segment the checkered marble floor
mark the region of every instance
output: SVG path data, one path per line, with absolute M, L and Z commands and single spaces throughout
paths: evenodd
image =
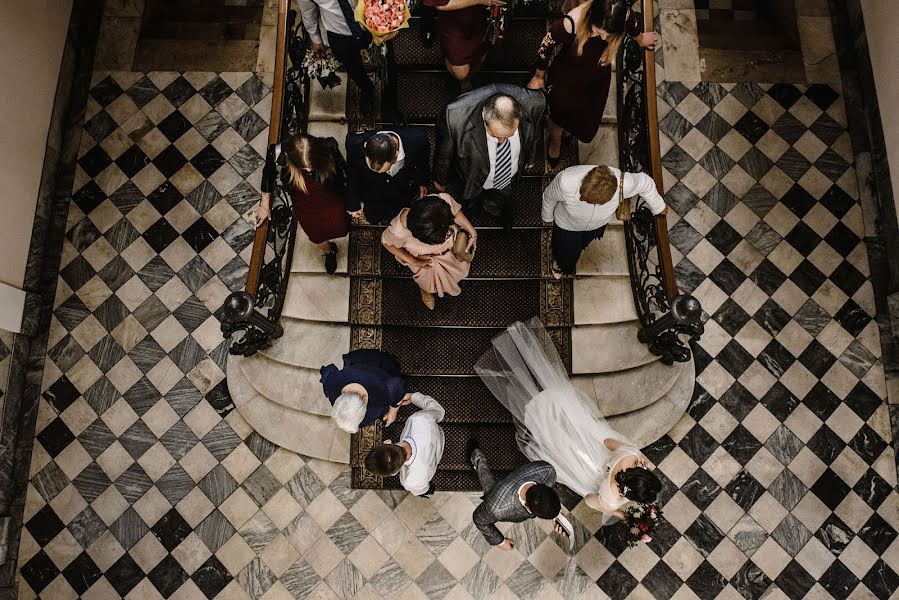
M 229 291 L 243 287 L 253 231 L 242 216 L 257 200 L 271 98 L 268 82 L 250 73 L 96 73 L 93 80 L 67 228 L 31 467 L 19 560 L 21 598 L 448 598 L 633 598 L 888 597 L 899 584 L 899 503 L 877 332 L 854 173 L 839 90 L 812 87 L 665 83 L 659 90 L 672 239 L 682 287 L 696 294 L 714 317 L 696 351 L 698 382 L 690 411 L 669 435 L 646 451 L 664 481 L 667 527 L 649 544 L 627 549 L 620 527 L 601 528 L 596 514 L 582 506 L 571 507 L 576 533 L 573 551 L 542 523 L 530 522 L 507 528 L 518 547 L 508 554 L 488 547 L 470 520 L 478 495 L 438 493 L 430 501 L 395 492 L 351 490 L 346 468 L 281 450 L 255 434 L 232 408 L 224 377 L 226 350 L 213 314 Z

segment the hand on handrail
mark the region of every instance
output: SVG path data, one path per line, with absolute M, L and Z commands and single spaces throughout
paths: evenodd
M 656 50 L 657 47 L 661 40 L 659 33 L 652 31 L 642 33 L 636 36 L 635 40 L 640 47 L 652 50 Z

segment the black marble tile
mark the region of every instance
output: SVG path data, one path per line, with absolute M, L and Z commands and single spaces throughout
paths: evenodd
M 60 413 L 66 410 L 80 395 L 77 389 L 69 380 L 66 376 L 62 376 L 43 393 L 43 397 Z M 66 339 L 72 339 L 68 335 Z
M 837 359 L 831 352 L 816 340 L 812 340 L 798 358 L 801 363 L 813 374 L 819 378 L 823 377 L 831 367 L 835 363 Z
M 787 83 L 777 83 L 770 88 L 766 94 L 776 101 L 785 109 L 791 108 L 802 96 L 802 92 L 794 85 Z
M 693 395 L 687 409 L 687 413 L 696 421 L 701 420 L 710 409 L 715 405 L 716 401 L 714 397 L 700 385 L 696 384 L 694 387 Z
M 707 557 L 717 546 L 726 535 L 705 514 L 701 514 L 684 533 L 685 537 L 695 546 L 700 553 Z
M 728 390 L 723 393 L 719 399 L 719 403 L 732 415 L 739 421 L 742 421 L 752 410 L 757 405 L 758 401 L 744 386 L 737 381 L 732 384 Z
M 751 109 L 761 97 L 765 95 L 765 91 L 755 83 L 747 82 L 742 83 L 738 83 L 732 88 L 730 93 L 748 108 Z
M 228 520 L 218 509 L 215 509 L 196 527 L 195 532 L 209 549 L 213 553 L 218 551 L 234 534 L 236 530 Z
M 132 101 L 140 108 L 144 106 L 159 94 L 159 90 L 152 81 L 148 77 L 144 76 L 141 80 L 134 84 L 125 92 Z
M 776 584 L 784 594 L 792 600 L 799 600 L 803 598 L 815 584 L 815 578 L 810 575 L 805 569 L 794 560 L 791 560 L 775 580 Z
M 101 142 L 110 134 L 118 128 L 117 124 L 104 109 L 102 110 L 84 124 L 84 128 L 98 144 Z
M 150 581 L 163 597 L 167 598 L 173 594 L 180 588 L 189 577 L 173 556 L 169 554 L 147 574 Z
M 155 292 L 171 279 L 174 275 L 174 271 L 169 266 L 161 257 L 156 256 L 145 265 L 137 274 L 143 282 L 150 290 Z M 150 296 L 139 308 L 135 310 L 135 315 L 148 332 L 155 328 L 156 324 L 168 316 L 168 309 L 160 302 L 156 296 Z M 148 305 L 146 311 L 155 314 L 157 314 L 159 307 L 167 313 L 157 323 L 153 324 L 152 322 L 144 323 L 138 315 L 144 305 Z M 171 240 L 163 245 L 164 249 L 175 238 L 171 238 Z M 156 302 L 152 302 L 155 297 Z M 167 233 L 166 237 L 170 237 Z
M 889 483 L 880 476 L 877 472 L 872 469 L 868 469 L 855 485 L 852 490 L 869 505 L 876 510 L 889 495 L 892 488 Z
M 74 559 L 62 572 L 66 580 L 76 593 L 82 594 L 101 578 L 103 574 L 91 558 L 86 552 L 82 552 L 79 556 Z
M 219 135 L 229 128 L 228 122 L 215 111 L 211 111 L 196 123 L 195 127 L 200 134 L 210 143 L 219 137 Z
M 854 337 L 857 337 L 872 319 L 868 314 L 850 298 L 834 316 L 835 320 Z
M 228 389 L 227 380 L 223 380 L 207 393 L 205 398 L 210 405 L 223 418 L 234 409 L 234 404 Z M 226 423 L 219 423 L 228 431 L 224 434 L 228 439 L 233 441 L 237 436 Z M 221 444 L 221 440 L 215 439 L 213 444 Z M 207 439 L 209 435 L 204 438 L 204 443 L 207 443 Z M 234 447 L 240 442 L 238 437 Z M 219 427 L 217 425 L 213 431 Z M 233 447 L 227 451 L 233 450 Z M 213 454 L 216 453 L 210 449 Z
M 130 312 L 117 296 L 112 295 L 99 306 L 93 313 L 94 317 L 110 332 L 116 328 L 130 313 Z
M 699 509 L 704 510 L 712 503 L 721 491 L 720 487 L 702 468 L 698 468 L 691 476 L 681 487 L 680 489 Z
M 169 141 L 173 143 L 177 140 L 192 127 L 189 121 L 185 118 L 183 114 L 176 110 L 160 122 L 157 126 L 160 131 Z
M 748 600 L 758 600 L 764 596 L 771 585 L 772 582 L 759 567 L 748 560 L 730 580 L 731 586 L 739 592 L 742 596 Z
M 217 238 L 217 233 L 213 227 L 202 217 L 201 217 L 191 225 L 182 235 L 185 240 L 197 253 L 201 252 L 211 243 Z
M 28 584 L 36 593 L 40 593 L 58 576 L 60 572 L 53 562 L 42 549 L 22 566 L 20 571 L 21 575 Z
M 78 163 L 89 177 L 95 178 L 113 162 L 109 156 L 100 145 L 96 145 L 79 159 Z
M 882 400 L 866 385 L 862 382 L 858 382 L 854 388 L 847 395 L 845 399 L 846 404 L 857 414 L 864 420 L 869 419 L 873 414 L 882 404 Z
M 191 163 L 203 177 L 208 179 L 214 173 L 226 162 L 224 158 L 212 145 L 208 145 L 190 159 Z
M 192 530 L 190 526 L 183 518 L 177 510 L 173 508 L 160 518 L 160 519 L 151 529 L 153 534 L 168 551 L 172 551 L 190 534 Z
M 790 315 L 779 306 L 773 299 L 768 299 L 756 313 L 753 317 L 753 320 L 771 335 L 776 336 L 790 320 Z
M 78 207 L 87 215 L 95 208 L 108 198 L 95 182 L 90 181 L 79 190 L 73 194 L 73 200 Z
M 732 336 L 736 335 L 745 324 L 749 321 L 750 317 L 732 298 L 728 298 L 713 316 L 716 322 L 726 331 Z
M 711 110 L 697 123 L 696 128 L 706 136 L 711 141 L 716 144 L 732 129 L 728 122 L 723 119 L 719 114 Z M 720 148 L 716 147 L 712 149 L 720 152 Z
M 252 141 L 259 133 L 268 128 L 268 124 L 253 110 L 247 110 L 243 115 L 234 122 L 233 127 L 247 142 Z
M 807 443 L 807 447 L 813 452 L 826 464 L 831 464 L 843 450 L 846 445 L 839 436 L 835 433 L 826 425 L 822 425 L 813 435 Z
M 232 91 L 231 87 L 220 78 L 216 76 L 199 91 L 200 95 L 212 106 L 214 107 L 231 95 Z
M 729 295 L 733 294 L 748 277 L 726 257 L 715 268 L 708 276 L 722 291 Z M 722 240 L 716 240 L 725 245 L 727 244 Z
M 254 75 L 235 90 L 235 92 L 248 106 L 252 107 L 263 99 L 269 92 L 268 88 L 257 75 Z
M 728 582 L 710 563 L 704 560 L 691 575 L 686 582 L 690 589 L 702 600 L 713 600 L 727 586 Z
M 116 488 L 122 496 L 132 504 L 141 498 L 153 485 L 152 480 L 148 477 L 139 464 L 134 463 L 123 473 L 118 477 L 114 483 Z
M 193 86 L 183 77 L 180 76 L 169 84 L 166 88 L 162 90 L 162 94 L 169 100 L 174 107 L 179 107 L 197 93 Z
M 794 185 L 787 191 L 780 201 L 798 217 L 801 219 L 815 206 L 816 202 L 815 198 L 799 185 Z
M 760 217 L 764 217 L 778 202 L 778 199 L 773 196 L 762 184 L 756 184 L 740 199 L 743 203 Z
M 45 505 L 25 523 L 25 527 L 38 544 L 42 547 L 47 545 L 51 541 L 66 527 L 57 515 L 50 505 Z
M 70 483 L 68 478 L 55 462 L 50 462 L 42 469 L 32 477 L 31 483 L 45 501 L 50 502 L 54 498 Z
M 841 561 L 837 560 L 832 563 L 830 567 L 822 576 L 819 581 L 822 587 L 833 597 L 837 600 L 846 600 L 852 592 L 858 586 L 859 581 L 855 576 Z
M 875 462 L 889 445 L 885 440 L 866 423 L 861 428 L 856 434 L 850 442 L 849 445 L 862 459 L 870 465 Z
M 129 508 L 109 527 L 115 537 L 125 550 L 128 550 L 148 533 L 149 529 L 141 517 L 137 514 L 133 508 Z
M 785 421 L 800 403 L 800 399 L 790 392 L 783 384 L 778 381 L 765 393 L 760 401 L 773 415 L 781 421 Z M 793 360 L 787 351 L 778 343 L 774 340 L 759 357 L 759 361 L 777 378 L 786 365 L 792 364 Z M 778 440 L 771 442 L 777 445 L 778 453 L 785 457 L 793 451 L 796 443 L 796 439 L 789 430 L 783 430 Z
M 768 125 L 756 115 L 750 111 L 748 112 L 735 124 L 733 129 L 745 137 L 752 145 L 759 141 L 769 129 Z
M 73 480 L 73 484 L 86 502 L 91 503 L 111 486 L 112 483 L 100 467 L 93 461 Z
M 704 237 L 698 232 L 685 220 L 681 219 L 669 230 L 669 240 L 682 254 L 687 255 Z
M 763 291 L 770 296 L 776 292 L 787 278 L 785 274 L 770 261 L 767 258 L 762 261 L 750 275 L 749 278 L 754 283 Z
M 662 165 L 677 178 L 682 179 L 695 166 L 696 162 L 690 155 L 679 146 L 673 146 L 662 158 Z
M 848 296 L 853 296 L 858 289 L 866 282 L 866 277 L 848 261 L 843 261 L 831 274 L 829 278 Z
M 830 322 L 830 318 L 826 311 L 810 298 L 797 312 L 794 318 L 804 329 L 813 336 L 817 336 L 826 326 Z
M 824 238 L 830 246 L 844 257 L 848 256 L 859 244 L 860 238 L 841 222 L 837 222 Z
M 150 160 L 137 144 L 129 148 L 115 160 L 116 165 L 120 168 L 125 175 L 131 178 L 140 172 L 144 167 L 150 163 Z
M 832 149 L 828 148 L 817 159 L 814 164 L 816 168 L 833 182 L 839 180 L 850 166 L 843 158 Z
M 746 470 L 741 470 L 727 485 L 725 488 L 726 493 L 739 505 L 747 512 L 765 492 L 765 488 Z
M 96 344 L 88 353 L 89 356 L 100 370 L 105 373 L 112 369 L 126 354 L 124 350 L 111 335 L 107 335 Z
M 815 104 L 824 112 L 839 98 L 839 94 L 831 86 L 824 84 L 816 83 L 810 85 L 805 92 L 805 96 Z
M 885 600 L 891 596 L 899 587 L 899 576 L 882 559 L 878 559 L 861 581 L 879 600 Z
M 96 272 L 84 258 L 79 255 L 74 259 L 60 271 L 60 276 L 69 286 L 74 291 L 78 290 L 94 276 Z M 65 310 L 67 306 L 71 306 L 75 303 L 80 304 L 79 308 L 84 306 L 76 296 L 72 296 L 56 310 L 58 318 L 60 312 Z M 88 315 L 83 313 L 88 309 L 82 308 L 78 313 L 83 315 L 82 319 Z M 81 322 L 79 321 L 75 326 Z
M 127 263 L 120 255 L 116 255 L 109 263 L 99 271 L 98 275 L 113 292 L 117 291 L 134 276 L 134 272 Z M 136 239 L 139 235 L 136 231 L 132 229 Z M 124 219 L 120 223 L 128 223 Z
M 186 198 L 186 199 L 200 215 L 204 214 L 221 200 L 222 197 L 213 185 L 207 181 L 204 181 L 194 189 Z
M 812 486 L 811 491 L 826 505 L 833 511 L 843 501 L 850 490 L 849 486 L 834 472 L 828 467 L 826 470 Z M 831 460 L 825 464 L 831 464 Z
M 90 90 L 90 94 L 100 105 L 104 107 L 119 97 L 124 92 L 111 76 L 107 76 Z
M 221 562 L 213 555 L 196 570 L 190 577 L 200 590 L 205 594 L 207 598 L 214 598 L 230 583 L 233 578 Z
M 822 239 L 807 225 L 801 221 L 794 226 L 785 238 L 795 249 L 805 257 L 809 256 L 820 243 Z
M 213 277 L 215 273 L 209 265 L 198 255 L 186 264 L 178 273 L 178 275 L 187 287 L 194 293 L 195 293 Z
M 693 125 L 676 110 L 672 110 L 659 121 L 659 128 L 676 144 L 692 129 Z
M 754 361 L 753 357 L 735 340 L 731 340 L 719 353 L 717 357 L 718 362 L 722 366 L 736 379 L 742 376 L 745 371 L 751 366 Z
M 834 556 L 839 556 L 851 541 L 854 536 L 852 529 L 841 520 L 835 514 L 831 514 L 814 535 Z
M 756 147 L 752 147 L 739 161 L 739 165 L 751 176 L 757 180 L 762 179 L 772 167 L 774 163 L 769 159 Z
M 75 437 L 63 421 L 57 417 L 49 424 L 36 436 L 38 440 L 50 456 L 54 458 L 73 441 Z
M 897 537 L 897 532 L 880 514 L 874 513 L 862 527 L 858 532 L 858 536 L 863 541 L 879 556 L 885 553 L 886 551 Z
M 87 548 L 107 530 L 107 526 L 97 514 L 92 507 L 88 506 L 67 525 L 68 530 L 83 548 Z
M 679 576 L 663 561 L 659 561 L 639 582 L 651 593 L 653 598 L 661 600 L 668 600 L 674 596 L 683 583 Z
M 174 505 L 186 496 L 193 488 L 195 484 L 191 478 L 177 462 L 156 482 L 156 486 L 171 504 Z
M 617 562 L 610 566 L 596 582 L 599 587 L 613 600 L 622 600 L 627 597 L 634 588 L 638 585 L 638 581 L 630 574 L 624 566 Z
M 129 554 L 127 552 L 113 564 L 106 573 L 106 578 L 121 597 L 126 597 L 130 591 L 136 587 L 144 577 L 144 573 Z
M 819 202 L 838 218 L 844 217 L 852 207 L 856 204 L 856 200 L 850 196 L 838 186 L 834 185 L 826 192 L 822 196 Z

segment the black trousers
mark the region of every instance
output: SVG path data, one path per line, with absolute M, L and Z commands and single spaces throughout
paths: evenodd
M 560 228 L 554 222 L 553 227 L 551 245 L 554 258 L 561 272 L 567 275 L 574 275 L 576 271 L 576 265 L 582 253 L 593 241 L 602 239 L 606 225 L 594 230 L 584 231 L 570 231 Z
M 464 207 L 469 209 L 476 208 L 481 208 L 487 213 L 495 217 L 501 217 L 512 212 L 512 195 L 511 190 L 513 183 L 501 190 L 491 189 L 482 190 L 475 198 L 463 201 Z
M 351 36 L 337 34 L 329 31 L 327 34 L 330 47 L 338 61 L 344 66 L 350 79 L 359 87 L 363 95 L 374 99 L 374 86 L 365 71 L 361 55 L 360 41 Z

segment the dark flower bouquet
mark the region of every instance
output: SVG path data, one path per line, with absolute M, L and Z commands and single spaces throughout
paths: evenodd
M 660 526 L 666 522 L 660 509 L 656 504 L 635 504 L 625 509 L 625 517 L 624 522 L 630 535 L 633 536 L 628 546 L 634 546 L 641 542 L 652 542 L 652 533 Z
M 319 53 L 314 52 L 311 48 L 308 48 L 302 62 L 302 69 L 310 80 L 317 79 L 323 89 L 333 88 L 341 84 L 341 80 L 337 72 L 340 68 L 340 64 L 329 47 L 325 46 L 324 50 Z

